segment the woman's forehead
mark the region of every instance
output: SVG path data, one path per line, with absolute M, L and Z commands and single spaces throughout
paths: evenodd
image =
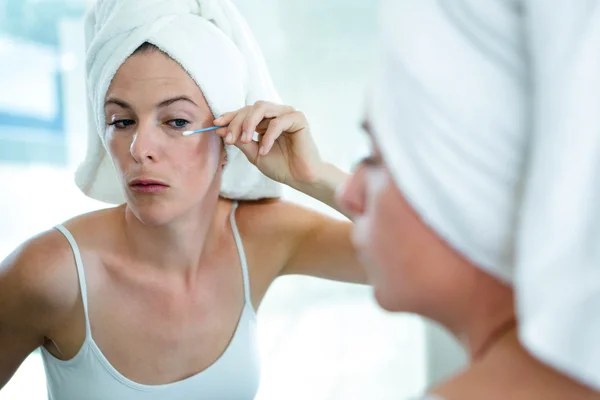
M 181 97 L 187 97 L 200 107 L 208 107 L 206 100 L 197 84 L 181 66 L 181 65 L 160 51 L 133 54 L 121 66 L 116 73 L 106 94 L 106 99 L 118 98 L 127 101 L 127 97 L 131 102 L 135 99 L 154 100 Z
M 113 83 L 116 81 L 123 84 L 141 84 L 154 81 L 193 87 L 197 87 L 194 81 L 178 62 L 161 52 L 157 51 L 155 52 L 139 53 L 128 57 L 124 63 L 118 69 L 113 79 Z

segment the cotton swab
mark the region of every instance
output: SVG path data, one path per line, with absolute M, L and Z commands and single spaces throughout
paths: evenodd
M 221 126 L 213 126 L 205 128 L 195 130 L 191 130 L 183 131 L 182 134 L 184 136 L 188 136 L 193 134 L 211 131 L 229 126 L 229 124 Z

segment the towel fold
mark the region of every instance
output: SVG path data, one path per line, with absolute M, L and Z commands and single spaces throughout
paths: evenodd
M 87 89 L 88 95 L 88 147 L 86 157 L 76 172 L 76 184 L 88 196 L 107 203 L 120 204 L 126 201 L 114 166 L 106 150 L 104 139 L 106 125 L 103 108 L 106 93 L 115 74 L 122 63 L 145 41 L 153 44 L 180 64 L 200 87 L 214 115 L 218 116 L 225 112 L 233 111 L 260 100 L 281 102 L 273 85 L 261 52 L 246 22 L 229 0 L 100 0 L 89 10 L 85 20 Z M 234 146 L 226 145 L 228 160 L 222 176 L 221 196 L 233 199 L 254 199 L 280 197 L 281 186 L 265 176 L 249 162 L 243 153 Z
M 522 341 L 536 357 L 566 374 L 600 391 L 600 0 L 554 3 L 551 8 L 544 0 L 498 1 L 492 0 L 386 0 L 383 7 L 382 58 L 369 102 L 369 119 L 377 142 L 399 188 L 424 221 L 449 243 L 485 271 L 514 286 Z

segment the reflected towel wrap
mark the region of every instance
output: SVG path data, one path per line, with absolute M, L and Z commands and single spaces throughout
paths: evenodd
M 514 286 L 522 341 L 537 358 L 582 382 L 600 389 L 600 0 L 557 2 L 551 7 L 543 0 L 506 1 L 478 0 L 386 0 L 383 6 L 382 57 L 370 95 L 368 114 L 373 132 L 397 185 L 421 217 L 451 245 L 490 274 Z

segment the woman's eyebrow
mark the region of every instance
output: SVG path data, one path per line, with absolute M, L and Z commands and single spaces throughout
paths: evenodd
M 163 108 L 168 106 L 176 102 L 181 101 L 186 101 L 198 107 L 196 103 L 187 96 L 177 96 L 163 101 L 157 104 L 156 108 Z M 109 98 L 105 101 L 104 108 L 111 104 L 114 104 L 121 107 L 125 109 L 132 110 L 133 108 L 131 105 L 124 101 L 117 98 Z
M 109 98 L 105 101 L 104 105 L 105 109 L 108 105 L 113 104 L 114 104 L 121 107 L 125 109 L 132 110 L 132 107 L 126 102 L 122 100 L 115 98 Z
M 198 107 L 198 105 L 192 100 L 189 97 L 185 96 L 176 96 L 178 97 L 171 98 L 163 101 L 157 105 L 157 108 L 161 108 L 166 107 L 176 102 L 181 101 L 186 101 Z

